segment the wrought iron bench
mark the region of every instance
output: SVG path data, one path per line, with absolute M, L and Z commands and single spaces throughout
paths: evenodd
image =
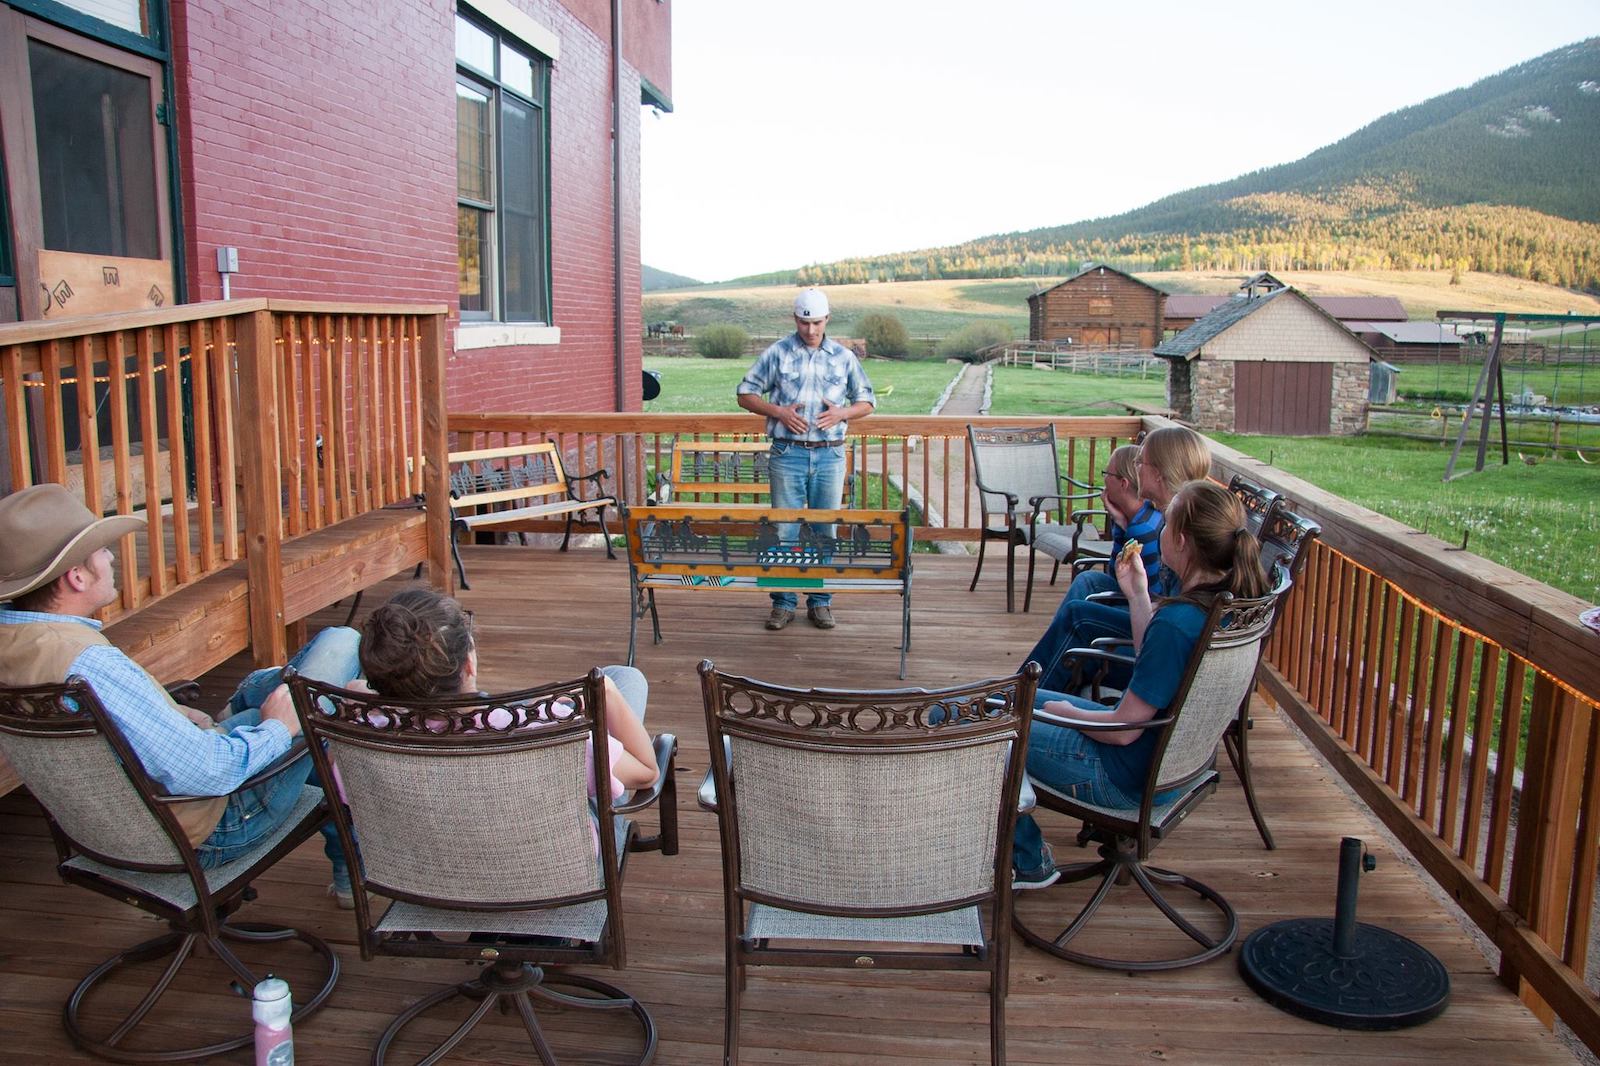
M 602 491 L 601 480 L 609 476 L 605 468 L 573 478 L 568 475 L 556 444 L 548 441 L 449 453 L 452 532 L 514 528 L 519 522 L 565 516 L 566 524 L 560 550 L 567 551 L 574 519 L 591 510 L 606 541 L 607 558 L 614 558 L 605 521 L 605 508 L 617 502 L 609 495 L 581 498 L 576 491 L 577 482 L 592 481 L 596 492 Z M 462 588 L 470 588 L 454 535 L 452 549 Z
M 629 559 L 631 600 L 628 664 L 634 663 L 638 619 L 649 612 L 655 644 L 662 640 L 655 600 L 657 588 L 755 592 L 898 593 L 902 598 L 902 631 L 900 677 L 904 678 L 910 634 L 911 530 L 909 511 L 861 510 L 774 510 L 760 506 L 680 505 L 621 509 Z

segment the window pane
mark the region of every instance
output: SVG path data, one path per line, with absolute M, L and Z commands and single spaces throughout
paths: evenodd
M 503 243 L 505 319 L 509 321 L 543 321 L 545 317 L 542 297 L 544 264 L 540 226 L 543 204 L 539 111 L 511 97 L 502 96 L 503 175 L 500 220 Z
M 38 148 L 44 247 L 56 250 L 145 258 L 160 258 L 150 79 L 30 39 L 29 58 Z
M 491 243 L 492 215 L 488 212 L 465 206 L 458 206 L 458 241 L 460 309 L 464 316 L 474 312 L 486 313 L 492 310 L 492 247 Z
M 458 196 L 492 206 L 494 199 L 493 170 L 493 147 L 489 96 L 473 87 L 457 83 Z
M 456 58 L 458 62 L 476 69 L 489 76 L 494 77 L 494 62 L 495 50 L 492 35 L 458 15 L 455 21 L 455 42 Z
M 531 58 L 502 42 L 500 49 L 500 79 L 502 83 L 529 98 L 534 98 L 534 68 Z
M 57 0 L 64 6 L 94 17 L 136 34 L 147 35 L 143 0 Z

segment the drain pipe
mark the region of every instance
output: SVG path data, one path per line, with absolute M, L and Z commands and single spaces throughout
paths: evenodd
M 626 402 L 624 293 L 623 266 L 623 153 L 621 135 L 622 107 L 622 50 L 621 0 L 611 0 L 611 31 L 613 115 L 612 192 L 613 224 L 614 312 L 615 378 L 615 411 L 624 411 Z

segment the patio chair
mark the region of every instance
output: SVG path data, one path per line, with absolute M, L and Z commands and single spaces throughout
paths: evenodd
M 1238 936 L 1238 919 L 1232 907 L 1218 891 L 1189 876 L 1147 864 L 1153 848 L 1175 830 L 1217 786 L 1216 751 L 1225 728 L 1238 717 L 1240 705 L 1253 686 L 1261 642 L 1272 617 L 1275 595 L 1241 601 L 1223 593 L 1214 601 L 1173 703 L 1144 728 L 1159 730 L 1152 764 L 1137 807 L 1107 808 L 1068 796 L 1032 780 L 1040 807 L 1083 821 L 1078 843 L 1097 842 L 1100 859 L 1063 867 L 1061 883 L 1100 879 L 1089 899 L 1057 935 L 1042 932 L 1052 903 L 1062 895 L 1059 887 L 1034 893 L 1012 921 L 1025 941 L 1057 957 L 1100 968 L 1139 971 L 1171 969 L 1197 964 L 1227 952 Z M 1199 949 L 1176 957 L 1121 959 L 1076 949 L 1071 943 L 1085 929 L 1115 886 L 1131 880 L 1179 930 L 1199 945 Z M 1192 890 L 1221 915 L 1222 932 L 1213 936 L 1182 915 L 1163 894 L 1162 886 Z M 1034 717 L 1090 733 L 1127 729 L 1124 725 L 1064 718 L 1038 711 Z M 1155 795 L 1171 792 L 1158 807 Z
M 1286 499 L 1275 491 L 1256 484 L 1237 474 L 1230 479 L 1228 488 L 1240 502 L 1246 517 L 1246 527 L 1252 536 L 1260 540 L 1262 529 L 1279 508 L 1287 505 Z
M 460 959 L 485 965 L 476 977 L 428 995 L 402 1011 L 379 1038 L 372 1061 L 383 1064 L 402 1031 L 433 1008 L 461 996 L 476 1005 L 423 1060 L 432 1063 L 462 1042 L 493 1007 L 516 1011 L 542 1063 L 557 1062 L 534 1001 L 608 1018 L 627 1013 L 642 1031 L 642 1049 L 632 1061 L 642 1064 L 654 1059 L 657 1027 L 644 1005 L 620 988 L 563 968 L 582 963 L 623 968 L 626 962 L 621 889 L 627 852 L 652 845 L 671 855 L 677 848 L 673 783 L 675 740 L 669 733 L 657 739 L 658 784 L 617 804 L 591 804 L 588 781 L 608 781 L 609 763 L 603 709 L 603 674 L 595 669 L 585 678 L 498 695 L 402 700 L 354 693 L 287 673 L 297 710 L 324 780 L 341 779 L 345 802 L 333 804 L 333 816 L 351 868 L 360 954 Z M 638 843 L 635 824 L 623 815 L 662 801 L 660 844 Z M 371 890 L 393 901 L 380 915 L 367 894 Z M 582 1025 L 563 1011 L 563 1030 Z
M 740 1013 L 748 965 L 975 970 L 989 974 L 991 1063 L 1005 1063 L 1004 1009 L 1009 970 L 1011 847 L 1038 666 L 1031 664 L 1020 674 L 931 692 L 919 689 L 867 692 L 787 688 L 718 672 L 709 660 L 699 666 L 712 760 L 700 803 L 718 813 L 723 862 L 725 938 L 725 1066 L 738 1062 Z
M 1274 581 L 1277 598 L 1263 642 L 1270 636 L 1276 624 L 1289 588 L 1303 567 L 1309 545 L 1320 533 L 1320 527 L 1287 509 L 1281 496 L 1272 504 L 1257 534 L 1260 541 L 1262 562 L 1277 574 L 1281 571 L 1281 579 Z M 1275 849 L 1275 841 L 1266 823 L 1255 792 L 1248 749 L 1248 737 L 1254 723 L 1250 713 L 1250 697 L 1255 688 L 1254 684 L 1241 703 L 1238 716 L 1223 735 L 1224 748 L 1241 782 L 1250 813 L 1265 847 L 1269 850 Z M 1252 511 L 1246 506 L 1247 516 Z
M 1014 612 L 1015 551 L 1020 545 L 1029 547 L 1024 613 L 1030 609 L 1036 551 L 1053 558 L 1052 584 L 1062 562 L 1072 563 L 1081 552 L 1086 530 L 1097 511 L 1075 510 L 1068 516 L 1067 503 L 1098 499 L 1100 489 L 1060 473 L 1054 425 L 1008 428 L 978 427 L 968 424 L 967 429 L 974 481 L 978 487 L 982 517 L 979 555 L 969 590 L 975 590 L 983 565 L 986 546 L 991 538 L 1007 544 L 1006 583 L 1008 612 Z
M 228 944 L 299 940 L 319 956 L 326 970 L 319 986 L 295 982 L 293 1022 L 300 1023 L 316 1012 L 332 991 L 339 974 L 339 962 L 327 944 L 311 933 L 275 925 L 233 922 L 232 916 L 252 894 L 252 881 L 318 831 L 328 815 L 321 790 L 307 785 L 285 823 L 248 853 L 218 868 L 202 869 L 178 815 L 184 804 L 211 799 L 170 795 L 155 783 L 86 680 L 75 676 L 60 684 L 0 689 L 0 749 L 43 808 L 59 859 L 59 877 L 152 914 L 169 926 L 161 935 L 116 953 L 89 972 L 67 997 L 62 1023 L 73 1044 L 98 1057 L 121 1062 L 174 1062 L 206 1058 L 246 1047 L 254 1041 L 247 1006 L 239 1005 L 235 1035 L 192 1046 L 155 1045 L 134 1035 L 160 1029 L 193 1040 L 196 1034 L 166 1010 L 140 1029 L 164 994 L 174 988 L 175 1001 L 192 1006 L 193 978 L 178 979 L 181 968 L 205 948 L 226 966 L 229 981 L 248 990 L 269 974 L 247 966 Z M 127 967 L 170 957 L 169 961 L 129 1013 L 105 1035 L 89 1035 L 82 1020 L 87 1001 Z M 304 743 L 299 745 L 239 787 L 257 787 L 306 755 Z M 202 1019 L 196 1016 L 194 1028 L 204 1032 Z

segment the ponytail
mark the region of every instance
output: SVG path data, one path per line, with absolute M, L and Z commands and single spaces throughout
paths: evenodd
M 1193 480 L 1182 485 L 1169 505 L 1164 518 L 1174 533 L 1186 537 L 1203 566 L 1224 575 L 1211 591 L 1229 591 L 1237 598 L 1257 598 L 1266 594 L 1267 582 L 1262 566 L 1258 541 L 1248 531 L 1242 506 L 1230 491 L 1211 481 Z

